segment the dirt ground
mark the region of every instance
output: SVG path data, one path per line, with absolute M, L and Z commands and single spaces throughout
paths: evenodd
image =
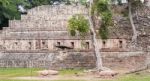
M 42 77 L 44 76 L 30 77 L 31 76 L 27 77 L 18 77 L 12 78 L 10 79 L 21 80 L 81 80 L 90 81 L 97 80 L 101 80 L 103 79 L 96 76 L 88 75 L 84 76 L 86 75 L 82 76 L 63 76 L 59 75 L 55 75 L 53 76 L 48 76 Z M 113 79 L 112 77 L 111 79 Z M 105 78 L 105 80 L 106 80 L 106 79 Z

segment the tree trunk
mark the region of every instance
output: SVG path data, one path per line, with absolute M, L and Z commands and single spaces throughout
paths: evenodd
M 94 29 L 94 27 L 92 19 L 91 11 L 92 7 L 91 9 L 92 5 L 92 0 L 90 2 L 89 14 L 88 19 L 89 17 L 90 28 L 92 35 L 92 41 L 94 49 L 96 60 L 96 68 L 98 71 L 103 70 L 102 59 L 102 57 L 99 50 L 98 45 L 97 47 L 98 43 L 97 45 L 96 33 Z
M 129 16 L 130 23 L 133 31 L 132 42 L 134 45 L 137 43 L 137 32 L 136 28 L 134 24 L 132 13 L 132 9 L 131 11 L 132 7 L 131 4 L 131 0 L 129 0 L 128 3 Z

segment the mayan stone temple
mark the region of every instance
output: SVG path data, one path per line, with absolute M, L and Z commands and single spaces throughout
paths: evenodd
M 36 7 L 28 10 L 27 14 L 21 15 L 21 20 L 9 20 L 9 27 L 3 27 L 3 30 L 0 31 L 0 67 L 38 67 L 59 69 L 64 68 L 75 68 L 73 67 L 79 68 L 83 67 L 87 68 L 91 68 L 95 67 L 95 59 L 93 51 L 93 47 L 90 32 L 85 38 L 81 38 L 79 35 L 73 36 L 70 35 L 67 28 L 68 21 L 73 15 L 78 14 L 83 14 L 87 19 L 88 15 L 88 7 L 81 5 L 65 5 L 62 4 L 58 5 L 45 5 Z M 135 23 L 138 27 L 138 44 L 136 48 L 132 48 L 132 45 L 128 45 L 131 43 L 132 29 L 129 22 L 126 18 L 116 15 L 112 16 L 115 21 L 115 28 L 110 27 L 109 38 L 106 40 L 102 40 L 98 35 L 97 37 L 98 45 L 100 49 L 99 49 L 102 55 L 103 61 L 105 66 L 112 68 L 120 67 L 121 68 L 131 69 L 145 65 L 149 65 L 150 63 L 150 36 L 149 37 L 150 32 L 148 28 L 150 27 L 150 8 L 144 8 L 137 12 L 139 19 Z M 117 10 L 121 10 L 121 7 Z M 138 23 L 142 21 L 144 23 Z M 96 26 L 95 29 L 96 31 Z

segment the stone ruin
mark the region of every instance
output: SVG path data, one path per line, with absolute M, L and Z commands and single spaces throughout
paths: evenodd
M 3 27 L 3 30 L 0 31 L 0 67 L 29 67 L 50 68 L 54 69 L 71 68 L 80 68 L 84 67 L 87 68 L 91 68 L 95 67 L 95 58 L 94 56 L 92 43 L 90 34 L 89 34 L 83 39 L 78 35 L 74 36 L 74 37 L 70 35 L 67 29 L 68 20 L 74 15 L 77 14 L 81 14 L 85 16 L 86 19 L 88 15 L 88 10 L 85 6 L 81 5 L 73 6 L 75 5 L 44 5 L 28 10 L 28 11 L 26 15 L 21 15 L 21 20 L 10 20 L 9 23 L 9 27 Z M 112 68 L 119 68 L 132 69 L 136 67 L 140 67 L 144 65 L 150 64 L 150 57 L 148 48 L 150 44 L 143 45 L 146 43 L 145 42 L 144 40 L 144 44 L 139 45 L 138 50 L 130 49 L 129 46 L 130 40 L 130 36 L 132 36 L 132 30 L 127 19 L 126 19 L 122 17 L 114 16 L 114 20 L 116 20 L 115 28 L 110 27 L 111 32 L 109 32 L 109 39 L 105 40 L 103 40 L 99 37 L 97 37 L 98 45 L 100 49 L 103 59 L 104 65 L 109 67 Z M 150 27 L 150 23 L 148 22 L 147 18 L 149 14 L 144 14 L 144 16 L 146 15 L 146 17 L 143 17 L 141 13 L 139 17 L 141 19 L 135 24 L 137 24 L 142 21 L 144 23 L 139 25 L 140 26 L 144 28 L 147 32 L 146 31 L 146 36 L 149 36 L 150 33 L 146 28 Z M 146 46 L 146 51 L 144 50 L 143 49 L 142 45 Z M 142 35 L 139 39 L 139 41 L 142 37 Z M 137 29 L 141 29 L 140 27 Z M 147 37 L 143 37 L 146 38 L 147 40 Z M 64 49 L 61 48 L 63 47 Z

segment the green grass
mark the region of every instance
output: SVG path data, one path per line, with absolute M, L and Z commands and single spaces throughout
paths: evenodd
M 2 79 L 4 80 L 0 80 L 1 81 L 37 81 L 35 80 L 14 80 L 6 79 Z
M 5 80 L 0 80 L 1 81 L 40 81 L 38 80 L 15 80 L 7 79 L 3 79 Z M 86 81 L 84 80 L 51 80 L 54 81 Z M 43 80 L 41 81 L 45 81 L 47 80 Z
M 18 80 L 6 79 L 0 79 L 0 81 L 86 81 L 84 80 Z
M 37 71 L 42 70 L 43 69 L 35 68 L 0 68 L 0 77 L 13 77 L 26 76 L 36 76 L 37 75 Z M 83 69 L 62 69 L 64 70 L 60 70 L 59 73 L 61 75 L 73 75 L 77 73 L 77 74 L 82 73 L 83 73 Z
M 33 68 L 0 68 L 0 77 L 12 77 L 25 76 L 36 76 L 37 74 L 36 70 L 37 71 L 41 69 Z
M 131 75 L 126 75 L 121 77 L 116 81 L 150 81 L 150 74 L 139 74 L 141 75 L 131 74 L 133 75 L 129 74 Z
M 31 68 L 0 68 L 0 81 L 37 81 L 37 80 L 11 80 L 10 78 L 22 76 L 36 76 L 37 74 L 37 72 L 35 72 L 43 69 Z M 150 81 L 150 73 L 145 72 L 141 72 L 139 73 L 132 74 L 126 75 L 121 75 L 117 78 L 112 80 L 96 80 L 99 81 Z M 76 74 L 74 73 L 81 74 L 83 73 L 83 69 L 63 69 L 65 70 L 61 70 L 60 69 L 59 74 L 63 76 L 64 75 L 68 77 L 70 76 L 68 75 L 72 75 Z M 62 80 L 53 80 L 56 81 L 87 81 L 85 80 L 80 79 L 82 80 L 72 80 L 74 79 L 70 80 L 63 80 L 63 77 Z M 38 81 L 41 81 L 39 79 Z

